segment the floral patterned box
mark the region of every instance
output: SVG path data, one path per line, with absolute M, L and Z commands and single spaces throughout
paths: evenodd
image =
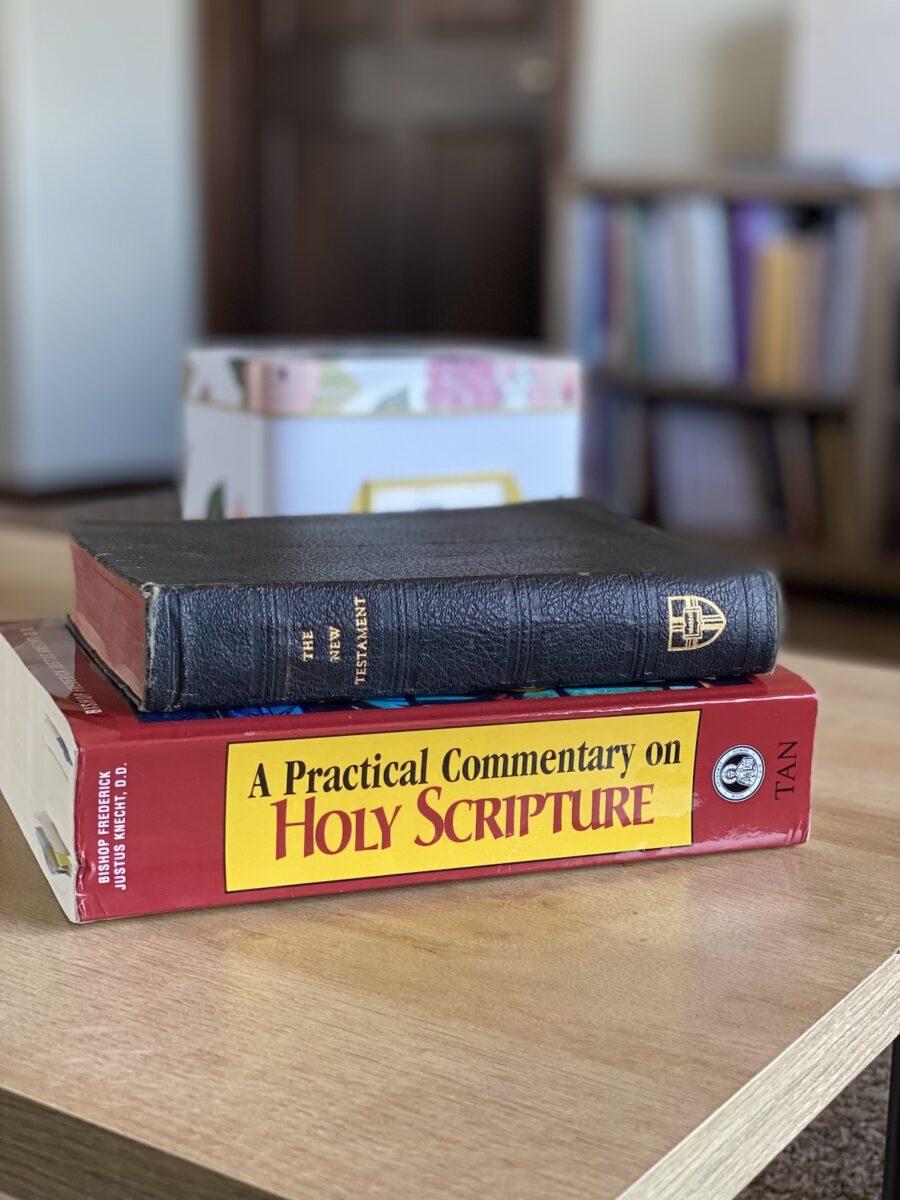
M 351 346 L 240 347 L 209 346 L 188 353 L 184 404 L 187 459 L 181 502 L 185 517 L 226 517 L 350 511 L 384 511 L 431 507 L 462 507 L 578 495 L 581 379 L 577 360 L 534 353 L 477 348 L 412 347 L 379 349 Z

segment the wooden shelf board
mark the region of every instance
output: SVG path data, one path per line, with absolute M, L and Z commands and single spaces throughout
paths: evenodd
M 603 385 L 641 392 L 648 396 L 687 398 L 710 403 L 768 409 L 784 409 L 834 413 L 846 410 L 855 401 L 852 393 L 827 391 L 821 389 L 777 390 L 740 383 L 711 383 L 697 379 L 655 376 L 619 369 L 600 367 L 591 370 L 590 375 Z
M 876 194 L 900 194 L 900 179 L 881 183 L 869 182 L 838 174 L 829 176 L 787 171 L 733 168 L 721 171 L 714 170 L 683 173 L 648 173 L 640 172 L 569 176 L 565 181 L 566 188 L 575 193 L 591 193 L 614 199 L 651 199 L 666 195 L 708 193 L 727 199 L 759 198 L 799 204 L 830 204 L 861 200 Z
M 771 566 L 789 583 L 814 585 L 841 591 L 883 596 L 900 596 L 900 554 L 886 554 L 875 557 L 864 557 L 825 545 L 809 545 L 786 540 L 771 539 L 748 542 L 711 538 L 706 540 L 724 547 L 746 559 Z

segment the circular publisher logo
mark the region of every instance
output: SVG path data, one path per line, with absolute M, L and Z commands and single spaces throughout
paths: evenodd
M 717 792 L 724 799 L 730 802 L 742 802 L 756 793 L 762 783 L 765 773 L 765 765 L 762 755 L 753 746 L 739 745 L 731 748 L 721 755 L 716 764 L 713 773 L 713 782 Z

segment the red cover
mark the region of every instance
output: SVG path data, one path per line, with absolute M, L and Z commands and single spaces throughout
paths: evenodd
M 808 838 L 811 759 L 817 697 L 808 684 L 781 666 L 771 676 L 654 687 L 516 693 L 494 698 L 394 701 L 229 715 L 219 714 L 139 715 L 59 622 L 0 625 L 5 640 L 0 705 L 28 672 L 50 698 L 49 734 L 33 751 L 72 765 L 71 817 L 34 813 L 37 802 L 15 794 L 21 774 L 0 775 L 0 784 L 57 892 L 70 876 L 75 920 L 88 920 L 413 883 L 800 843 Z M 8 713 L 3 738 L 19 737 Z

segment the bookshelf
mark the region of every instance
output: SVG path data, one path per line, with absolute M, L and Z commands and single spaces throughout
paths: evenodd
M 845 412 L 852 405 L 853 393 L 810 388 L 783 390 L 740 383 L 713 383 L 682 376 L 659 376 L 621 369 L 597 367 L 592 374 L 597 382 L 610 387 L 641 392 L 650 397 L 663 397 L 674 394 L 687 397 L 698 403 L 729 404 L 753 409 L 835 413 Z
M 742 414 L 741 420 L 760 421 L 760 429 L 784 419 L 809 426 L 811 443 L 827 426 L 832 446 L 827 474 L 820 456 L 815 463 L 819 530 L 814 536 L 798 537 L 782 514 L 782 527 L 731 536 L 722 530 L 698 534 L 744 547 L 749 555 L 772 562 L 788 581 L 849 591 L 900 595 L 900 553 L 887 549 L 892 449 L 900 443 L 900 395 L 897 383 L 897 278 L 900 223 L 900 179 L 873 183 L 842 174 L 826 175 L 799 171 L 739 168 L 681 174 L 566 175 L 554 181 L 551 202 L 553 217 L 548 325 L 552 339 L 578 351 L 588 360 L 589 402 L 593 409 L 631 397 L 643 406 L 648 424 L 671 422 L 673 405 L 716 414 Z M 853 299 L 857 333 L 846 378 L 762 379 L 751 370 L 694 373 L 663 363 L 652 366 L 588 351 L 579 335 L 595 299 L 585 287 L 585 264 L 577 234 L 579 214 L 599 209 L 607 229 L 611 213 L 633 211 L 635 222 L 646 222 L 648 215 L 692 206 L 719 213 L 733 283 L 736 211 L 752 207 L 784 214 L 785 223 L 772 240 L 797 245 L 823 247 L 819 279 L 832 279 L 837 223 L 852 221 L 857 232 Z M 639 515 L 670 525 L 657 503 L 654 447 L 650 436 L 648 502 Z M 652 277 L 654 251 L 666 243 L 649 234 L 638 265 Z M 828 356 L 835 340 L 825 329 L 811 353 Z M 796 473 L 789 457 L 781 461 L 781 470 L 792 488 Z M 826 502 L 834 511 L 836 492 L 842 492 L 837 520 L 825 521 Z M 816 291 L 816 321 L 828 295 Z M 848 321 L 829 327 L 842 336 Z

